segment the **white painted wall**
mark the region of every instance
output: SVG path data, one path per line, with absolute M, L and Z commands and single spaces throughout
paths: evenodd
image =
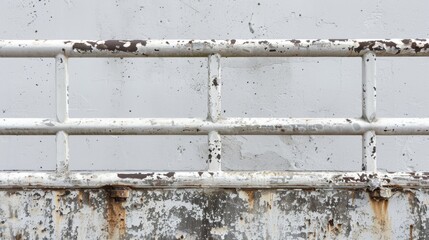
M 389 0 L 365 1 L 249 1 L 194 1 L 190 0 L 168 1 L 93 1 L 75 0 L 53 1 L 8 1 L 0 1 L 0 39 L 141 39 L 182 38 L 186 39 L 295 38 L 429 38 L 429 2 L 412 0 L 406 2 Z M 244 59 L 223 59 L 223 101 L 224 117 L 359 117 L 361 113 L 361 79 L 360 58 L 260 58 Z M 71 117 L 205 117 L 207 113 L 207 59 L 167 59 L 70 59 Z M 224 168 L 230 170 L 240 169 L 323 170 L 361 170 L 361 137 L 309 136 L 224 136 Z M 206 168 L 207 140 L 204 136 L 71 136 L 71 169 L 197 170 Z M 54 117 L 54 59 L 0 59 L 0 117 Z M 428 74 L 429 58 L 379 58 L 377 62 L 378 115 L 384 117 L 429 117 L 427 92 L 429 88 Z M 55 149 L 54 136 L 30 136 L 26 137 L 0 136 L 0 169 L 20 169 L 51 170 L 55 168 Z M 378 137 L 378 157 L 381 170 L 396 171 L 429 170 L 427 161 L 429 137 Z

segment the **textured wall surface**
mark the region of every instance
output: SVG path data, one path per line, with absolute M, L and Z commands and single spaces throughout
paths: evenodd
M 412 190 L 398 191 L 388 200 L 373 200 L 366 192 L 342 190 L 247 190 L 229 189 L 211 190 L 207 189 L 167 190 L 150 190 L 132 191 L 129 197 L 124 201 L 111 198 L 110 190 L 99 189 L 97 190 L 64 190 L 4 191 L 0 193 L 0 237 L 4 239 L 188 239 L 427 239 L 429 235 L 428 209 L 429 199 L 429 192 Z M 25 208 L 20 204 L 26 201 Z
M 4 238 L 31 239 L 56 238 L 103 239 L 109 236 L 116 237 L 172 239 L 176 238 L 197 239 L 205 238 L 224 239 L 340 238 L 428 239 L 427 220 L 428 193 L 421 190 L 400 190 L 388 201 L 372 201 L 365 191 L 239 190 L 174 190 L 132 191 L 126 201 L 117 203 L 104 190 L 34 191 L 0 191 L 0 235 Z M 183 0 L 138 1 L 30 0 L 14 1 L 0 1 L 0 39 L 144 39 L 181 38 L 185 39 L 348 38 L 429 38 L 429 2 L 413 0 L 407 2 L 382 0 L 350 2 L 344 1 L 207 1 Z M 361 113 L 361 60 L 357 58 L 222 58 L 223 115 L 227 117 L 359 117 Z M 70 59 L 70 117 L 207 117 L 207 58 L 179 59 L 107 59 Z M 334 170 L 359 171 L 361 164 L 361 138 L 354 136 L 223 136 L 223 170 Z M 70 136 L 71 170 L 206 170 L 207 136 Z M 0 60 L 0 117 L 55 117 L 54 59 L 6 59 Z M 379 117 L 429 117 L 427 91 L 429 87 L 428 74 L 429 58 L 379 58 L 377 62 L 377 112 Z M 55 136 L 0 136 L 0 170 L 55 170 Z M 380 171 L 429 171 L 428 154 L 429 137 L 424 136 L 378 137 L 377 155 Z

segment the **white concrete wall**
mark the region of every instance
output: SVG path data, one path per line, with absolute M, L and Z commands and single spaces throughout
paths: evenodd
M 399 1 L 233 1 L 81 1 L 77 0 L 51 1 L 1 1 L 0 34 L 1 39 L 140 39 L 183 38 L 187 39 L 290 38 L 429 38 L 429 3 L 422 1 L 410 1 L 406 3 Z M 253 58 L 249 59 L 223 59 L 223 107 L 225 116 L 275 117 L 360 117 L 361 100 L 360 85 L 361 78 L 360 59 L 328 58 L 282 59 Z M 206 59 L 72 59 L 70 65 L 71 117 L 205 117 L 207 106 L 207 67 Z M 294 136 L 268 137 L 234 136 L 224 138 L 224 169 L 360 170 L 360 137 L 302 137 Z M 106 137 L 102 136 L 86 137 L 72 136 L 71 141 L 71 169 L 151 169 L 156 170 L 205 169 L 206 137 L 159 136 L 155 137 Z M 0 76 L 2 83 L 0 90 L 0 117 L 54 117 L 54 72 L 53 59 L 0 59 Z M 393 117 L 428 117 L 426 92 L 429 86 L 427 79 L 428 60 L 424 58 L 412 59 L 405 58 L 397 59 L 383 58 L 378 61 L 378 116 Z M 54 137 L 18 137 L 0 136 L 0 153 L 4 160 L 0 164 L 2 169 L 54 169 Z M 429 165 L 426 161 L 428 137 L 379 137 L 379 168 L 386 170 L 429 170 Z

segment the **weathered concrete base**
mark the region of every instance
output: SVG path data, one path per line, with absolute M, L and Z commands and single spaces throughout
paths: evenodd
M 117 197 L 120 193 L 107 189 L 83 189 L 79 190 L 6 190 L 0 192 L 0 239 L 7 239 L 326 239 L 429 239 L 428 212 L 429 190 L 413 190 L 395 191 L 389 200 L 372 200 L 366 191 L 354 190 L 274 190 L 203 189 L 153 190 L 130 190 L 128 199 Z

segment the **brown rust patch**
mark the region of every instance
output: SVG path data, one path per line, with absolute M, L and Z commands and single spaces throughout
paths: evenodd
M 355 191 L 351 191 L 350 198 L 351 196 L 352 201 L 352 205 L 356 205 L 355 204 L 356 195 L 355 197 L 356 192 Z
M 399 51 L 400 49 L 398 48 L 396 43 L 391 41 L 364 41 L 362 42 L 358 42 L 359 46 L 355 48 L 354 47 L 354 51 L 358 53 L 362 51 L 363 50 L 377 51 L 381 51 L 385 50 L 385 46 L 389 48 L 394 48 Z M 379 44 L 384 44 L 377 47 L 374 46 L 378 43 Z
M 176 172 L 167 172 L 169 173 L 165 174 L 164 175 L 169 178 L 174 177 L 175 173 Z
M 408 197 L 408 202 L 410 206 L 413 206 L 414 205 L 414 201 L 415 197 L 416 197 L 414 192 L 410 190 L 407 190 L 406 193 Z
M 403 39 L 402 42 L 404 44 L 409 44 L 413 41 L 410 39 Z
M 112 197 L 112 192 L 108 188 L 107 192 L 108 194 L 107 198 L 107 202 L 106 217 L 108 226 L 108 233 L 109 239 L 123 239 L 125 235 L 126 231 L 126 212 L 123 203 L 127 200 L 125 199 Z
M 411 177 L 415 179 L 428 180 L 429 178 L 429 173 L 427 172 L 411 172 L 409 173 L 410 177 Z
M 426 51 L 429 47 L 429 43 L 427 43 L 422 46 L 418 46 L 416 42 L 412 42 L 411 47 L 411 48 L 415 50 L 416 53 L 418 53 L 423 50 Z
M 388 48 L 397 50 L 397 54 L 399 54 L 402 49 L 398 45 L 398 44 L 392 41 L 382 40 L 380 41 L 368 41 L 356 42 L 360 45 L 357 47 L 353 48 L 355 52 L 359 53 L 363 50 L 368 50 L 377 52 L 378 51 L 384 51 Z M 423 44 L 422 42 L 419 46 L 418 42 L 414 41 L 411 39 L 404 39 L 403 38 L 402 43 L 408 46 L 402 47 L 405 50 L 407 50 L 409 45 L 416 53 L 418 53 L 422 51 L 426 51 L 429 47 L 428 43 Z M 375 45 L 379 45 L 376 48 Z
M 358 183 L 359 182 L 364 183 L 369 182 L 369 180 L 377 176 L 373 175 L 374 174 L 367 174 L 363 173 L 365 174 L 358 174 L 358 178 L 351 176 L 344 176 L 339 178 L 339 182 L 340 181 L 347 183 L 354 182 Z
M 327 226 L 327 230 L 332 233 L 336 235 L 338 235 L 341 231 L 342 224 L 334 224 L 334 219 L 330 219 L 328 222 Z
M 388 200 L 384 199 L 376 199 L 369 197 L 370 204 L 374 214 L 375 222 L 375 224 L 376 230 L 377 228 L 381 235 L 389 237 L 391 231 L 390 220 L 388 213 L 388 204 L 389 204 Z
M 122 52 L 135 52 L 138 50 L 137 45 L 140 44 L 145 47 L 147 43 L 147 40 L 107 40 L 103 42 L 85 41 L 87 42 L 77 42 L 72 45 L 72 49 L 79 52 L 90 52 L 94 50 L 94 48 L 101 51 L 109 51 L 113 52 L 117 51 Z
M 255 191 L 253 190 L 247 189 L 242 190 L 247 194 L 248 198 L 248 202 L 250 210 L 251 209 L 253 209 L 254 205 L 254 201 Z
M 92 51 L 93 49 L 91 45 L 88 45 L 84 43 L 74 43 L 72 47 L 72 48 L 77 50 L 80 51 Z
M 136 52 L 137 50 L 137 44 L 142 44 L 140 45 L 146 46 L 147 42 L 146 40 L 132 40 L 128 41 L 124 40 L 108 40 L 103 43 L 105 44 L 97 44 L 96 47 L 99 50 L 117 51 L 126 52 Z
M 62 209 L 64 209 L 62 207 L 64 199 L 61 198 L 65 195 L 64 194 L 65 190 L 61 189 L 56 189 L 58 190 L 53 190 L 52 193 L 54 199 L 53 203 L 54 209 L 52 213 L 52 217 L 54 224 L 54 229 L 62 229 L 59 227 L 63 224 L 64 220 Z
M 77 198 L 79 206 L 80 207 L 82 207 L 83 203 L 83 189 L 79 189 L 77 192 Z
M 145 178 L 154 176 L 154 173 L 148 173 L 144 174 L 140 173 L 132 173 L 130 174 L 117 174 L 118 177 L 123 179 L 127 178 L 138 179 L 145 179 Z
M 353 50 L 356 51 L 354 52 L 360 53 L 361 51 L 366 49 L 373 50 L 373 46 L 375 45 L 375 41 L 364 41 L 362 42 L 358 42 L 359 46 Z

